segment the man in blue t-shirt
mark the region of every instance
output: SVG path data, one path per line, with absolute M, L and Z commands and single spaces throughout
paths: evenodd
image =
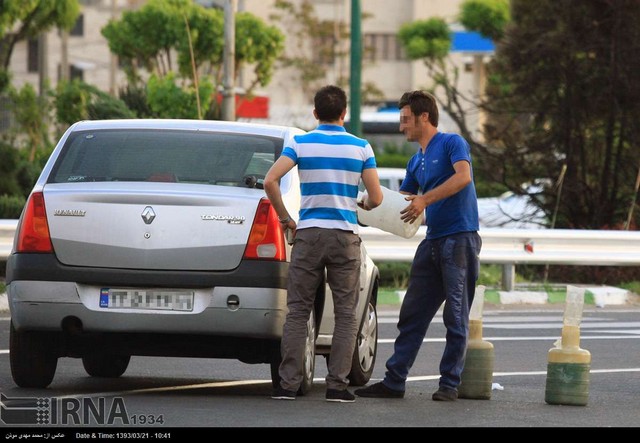
M 314 115 L 320 124 L 313 131 L 295 136 L 266 175 L 264 183 L 265 191 L 277 213 L 282 227 L 295 233 L 288 276 L 287 312 L 281 344 L 282 361 L 279 368 L 280 386 L 275 388 L 272 398 L 280 400 L 294 400 L 301 384 L 307 325 L 318 288 L 326 275 L 334 303 L 335 325 L 328 367 L 326 401 L 353 402 L 356 398 L 347 389 L 357 334 L 356 312 L 360 283 L 361 252 L 356 210 L 358 205 L 367 211 L 376 207 L 383 201 L 373 149 L 367 141 L 350 134 L 343 128 L 347 102 L 345 91 L 336 86 L 330 85 L 319 89 L 314 98 Z M 300 181 L 301 200 L 298 222 L 292 219 L 283 203 L 279 183 L 280 179 L 297 164 Z M 357 203 L 358 187 L 361 178 L 367 191 L 367 198 Z
M 400 188 L 410 203 L 400 214 L 404 222 L 412 222 L 426 209 L 427 236 L 417 248 L 412 266 L 407 290 L 401 307 L 398 324 L 399 334 L 394 345 L 394 353 L 387 361 L 385 378 L 380 382 L 354 392 L 361 397 L 404 398 L 406 381 L 431 321 L 444 302 L 443 320 L 447 330 L 445 348 L 440 363 L 439 389 L 431 396 L 434 401 L 452 401 L 457 399 L 460 379 L 464 364 L 468 334 L 469 314 L 479 273 L 479 258 L 481 239 L 477 232 L 479 228 L 477 200 L 473 179 L 472 165 L 469 145 L 460 135 L 438 132 L 438 109 L 434 96 L 422 91 L 405 92 L 400 101 L 400 131 L 404 133 L 408 141 L 418 142 L 421 148 L 408 162 L 405 178 Z

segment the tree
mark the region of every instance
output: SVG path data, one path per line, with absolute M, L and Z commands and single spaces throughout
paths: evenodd
M 175 73 L 170 73 L 164 77 L 152 75 L 147 84 L 148 102 L 151 109 L 155 117 L 162 118 L 177 118 L 196 119 L 200 118 L 196 104 L 197 101 L 195 88 L 180 88 L 175 84 Z M 204 108 L 208 108 L 211 101 L 213 90 L 213 84 L 208 81 L 199 83 L 199 92 L 200 100 Z
M 94 86 L 76 79 L 69 81 L 62 81 L 58 83 L 55 96 L 55 109 L 58 122 L 65 126 L 69 126 L 78 121 L 83 120 L 111 119 L 120 118 L 132 118 L 136 117 L 135 113 L 127 107 L 123 101 L 111 96 Z
M 162 79 L 169 76 L 179 89 L 195 91 L 194 74 L 194 65 L 200 83 L 209 80 L 213 85 L 212 93 L 222 83 L 224 42 L 224 19 L 222 10 L 205 8 L 188 0 L 151 0 L 138 10 L 125 12 L 119 20 L 112 20 L 102 29 L 102 33 L 108 41 L 110 49 L 124 63 L 130 85 L 136 87 L 144 81 L 139 65 L 146 70 L 146 77 L 153 75 L 156 86 L 163 84 L 162 90 L 179 92 L 174 88 L 165 89 L 168 85 Z M 284 35 L 276 28 L 269 25 L 247 12 L 236 14 L 236 39 L 235 64 L 237 73 L 245 66 L 252 66 L 254 76 L 247 91 L 249 95 L 257 85 L 265 86 L 271 81 L 275 60 L 283 50 Z M 175 52 L 177 63 L 172 58 Z M 215 101 L 209 101 L 215 107 Z
M 494 59 L 488 66 L 489 80 L 485 99 L 464 96 L 457 88 L 457 70 L 449 68 L 442 54 L 435 51 L 433 30 L 438 24 L 412 23 L 400 38 L 413 59 L 423 59 L 433 81 L 432 92 L 441 91 L 442 106 L 452 117 L 476 152 L 474 168 L 483 179 L 506 187 L 516 193 L 523 194 L 522 183 L 537 180 L 544 185 L 544 193 L 532 197 L 554 223 L 554 227 L 589 228 L 619 228 L 625 225 L 637 201 L 636 181 L 640 164 L 640 152 L 632 146 L 639 134 L 640 83 L 634 71 L 640 62 L 639 39 L 640 3 L 633 0 L 554 1 L 496 0 L 468 0 L 462 4 L 460 20 L 467 27 L 494 39 L 497 47 Z M 483 109 L 488 117 L 480 139 L 465 125 L 465 114 Z M 406 36 L 426 40 L 417 43 Z
M 108 42 L 110 50 L 119 57 L 130 83 L 136 84 L 142 80 L 138 66 L 142 67 L 151 73 L 163 76 L 173 69 L 172 50 L 176 45 L 181 34 L 185 35 L 183 18 L 184 14 L 190 15 L 194 7 L 189 0 L 149 0 L 140 10 L 130 11 L 124 11 L 120 19 L 112 19 L 101 31 Z M 215 40 L 210 41 L 214 44 Z
M 309 0 L 298 2 L 283 0 L 276 0 L 274 6 L 276 11 L 270 15 L 270 19 L 279 23 L 286 28 L 293 41 L 293 45 L 279 60 L 281 66 L 285 68 L 293 68 L 296 78 L 292 81 L 299 83 L 306 96 L 311 100 L 316 90 L 326 82 L 327 75 L 330 69 L 336 65 L 344 66 L 349 55 L 348 46 L 350 35 L 347 23 L 330 20 L 322 20 L 317 16 L 313 2 Z M 361 96 L 363 102 L 372 101 L 382 98 L 383 94 L 377 86 L 371 82 L 365 82 L 362 86 Z M 348 86 L 348 79 L 341 70 L 335 83 L 343 87 Z M 366 19 L 369 15 L 363 12 L 362 19 Z M 364 48 L 365 52 L 370 48 Z
M 1 83 L 8 84 L 7 72 L 14 47 L 19 42 L 30 38 L 34 38 L 56 26 L 62 29 L 71 30 L 80 12 L 78 0 L 0 0 L 0 78 L 6 79 L 0 82 L 0 91 L 4 89 Z
M 431 79 L 432 84 L 426 88 L 439 99 L 441 109 L 448 113 L 458 127 L 461 134 L 471 144 L 473 151 L 483 155 L 475 155 L 474 171 L 479 195 L 493 195 L 502 192 L 506 189 L 503 184 L 494 185 L 496 181 L 495 162 L 491 149 L 484 145 L 473 130 L 468 126 L 466 117 L 468 113 L 477 112 L 482 106 L 478 97 L 470 97 L 462 93 L 458 87 L 459 71 L 451 61 L 449 55 L 451 44 L 451 33 L 448 25 L 443 18 L 434 17 L 426 20 L 420 20 L 408 23 L 400 28 L 398 36 L 410 59 L 422 61 L 427 69 L 427 78 Z M 483 15 L 477 10 L 473 9 L 476 19 Z M 479 0 L 473 0 L 467 3 L 477 3 Z M 479 22 L 484 23 L 484 19 Z
M 16 143 L 23 142 L 25 147 L 28 148 L 28 162 L 34 162 L 38 151 L 43 149 L 50 144 L 48 137 L 48 125 L 45 123 L 48 119 L 48 114 L 50 107 L 48 95 L 44 94 L 39 96 L 32 85 L 27 83 L 20 90 L 10 89 L 9 93 L 9 97 L 11 101 L 13 114 L 17 127 L 13 129 L 22 136 Z
M 633 0 L 552 1 L 546 0 L 533 3 L 522 0 L 511 0 L 512 19 L 498 50 L 493 71 L 496 79 L 490 91 L 491 106 L 502 125 L 490 128 L 490 143 L 503 146 L 498 153 L 510 177 L 549 178 L 553 183 L 565 168 L 563 190 L 557 201 L 550 188 L 539 204 L 549 215 L 558 207 L 556 227 L 601 229 L 625 227 L 630 205 L 635 205 L 637 198 L 634 187 L 640 164 L 640 152 L 636 146 L 640 131 L 640 84 L 636 71 L 640 61 L 640 3 Z
M 501 0 L 467 0 L 461 5 L 460 16 L 460 21 L 467 29 L 476 31 L 484 36 L 492 39 L 498 41 L 503 38 L 505 29 L 510 20 L 509 1 Z

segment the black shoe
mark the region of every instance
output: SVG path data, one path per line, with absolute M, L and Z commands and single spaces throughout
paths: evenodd
M 326 394 L 326 401 L 335 402 L 341 402 L 346 403 L 355 402 L 355 396 L 346 389 L 342 390 L 331 389 L 327 389 Z
M 437 401 L 453 401 L 457 400 L 458 396 L 458 392 L 452 389 L 441 387 L 432 395 L 432 400 Z
M 370 386 L 356 390 L 355 394 L 362 397 L 377 398 L 403 398 L 405 393 L 404 391 L 400 391 L 389 388 L 381 382 L 379 382 Z
M 279 386 L 275 389 L 274 390 L 271 398 L 273 399 L 280 400 L 295 400 L 296 398 L 296 392 L 294 391 L 287 390 Z

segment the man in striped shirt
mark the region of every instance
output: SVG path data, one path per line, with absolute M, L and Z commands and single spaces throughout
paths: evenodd
M 288 279 L 288 310 L 281 344 L 282 362 L 279 368 L 281 382 L 271 398 L 278 399 L 294 399 L 302 381 L 303 358 L 306 335 L 306 325 L 313 307 L 317 289 L 324 279 L 325 270 L 334 301 L 335 325 L 328 367 L 326 401 L 351 402 L 356 398 L 346 389 L 357 335 L 356 312 L 361 261 L 357 217 L 357 204 L 358 185 L 361 177 L 367 191 L 366 196 L 360 205 L 365 211 L 376 207 L 383 201 L 373 149 L 367 141 L 347 133 L 343 126 L 347 103 L 345 91 L 336 86 L 330 85 L 319 89 L 314 98 L 314 116 L 320 123 L 315 129 L 303 135 L 295 136 L 266 175 L 264 183 L 265 191 L 278 215 L 283 228 L 290 229 L 295 234 Z M 301 202 L 298 222 L 294 221 L 283 204 L 279 184 L 280 179 L 297 164 L 301 189 Z

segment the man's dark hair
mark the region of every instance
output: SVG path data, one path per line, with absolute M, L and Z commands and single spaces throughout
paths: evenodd
M 330 122 L 339 120 L 343 112 L 347 106 L 347 102 L 346 93 L 340 87 L 332 85 L 322 87 L 315 95 L 314 102 L 315 110 L 320 121 Z
M 404 93 L 401 98 L 398 104 L 398 108 L 401 109 L 408 105 L 416 118 L 422 114 L 427 112 L 429 115 L 429 121 L 434 127 L 438 127 L 439 113 L 436 101 L 433 95 L 423 91 L 417 90 Z

